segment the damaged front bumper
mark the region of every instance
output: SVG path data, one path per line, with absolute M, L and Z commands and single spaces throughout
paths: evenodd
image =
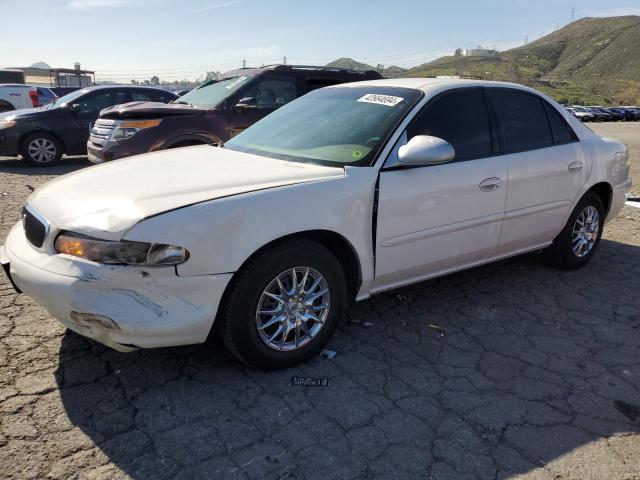
M 34 299 L 69 329 L 120 351 L 129 351 L 133 349 L 184 345 L 204 342 L 210 331 L 225 288 L 232 274 L 179 277 L 173 267 L 158 267 L 148 268 L 129 266 L 105 265 L 37 250 L 27 241 L 21 221 L 12 228 L 4 246 L 0 247 L 0 258 L 14 286 Z

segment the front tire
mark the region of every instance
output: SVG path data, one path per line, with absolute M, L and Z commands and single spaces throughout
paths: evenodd
M 600 241 L 604 224 L 605 212 L 602 200 L 596 193 L 588 192 L 577 204 L 562 232 L 557 236 L 552 245 L 545 250 L 546 259 L 551 265 L 564 270 L 574 270 L 582 267 L 587 264 L 596 251 Z
M 47 167 L 52 166 L 58 163 L 62 157 L 63 149 L 59 140 L 54 136 L 44 132 L 37 132 L 26 136 L 21 142 L 20 151 L 23 161 L 31 165 L 41 167 Z
M 265 370 L 286 368 L 304 361 L 318 354 L 334 333 L 347 302 L 347 285 L 344 272 L 335 256 L 325 247 L 311 240 L 299 238 L 288 240 L 255 256 L 236 274 L 216 322 L 222 339 L 227 347 L 237 358 L 250 367 Z

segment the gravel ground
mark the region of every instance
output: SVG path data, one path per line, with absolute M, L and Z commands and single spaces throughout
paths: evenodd
M 239 366 L 218 344 L 120 354 L 69 332 L 25 295 L 15 295 L 3 276 L 0 281 L 0 478 L 173 479 L 224 478 L 297 479 L 308 478 L 557 479 L 640 479 L 640 209 L 625 206 L 619 218 L 607 225 L 600 250 L 588 267 L 576 272 L 561 272 L 544 267 L 535 255 L 527 255 L 383 294 L 355 306 L 330 344 L 338 355 L 331 360 L 320 358 L 288 371 L 260 373 Z M 0 239 L 6 236 L 30 190 L 59 175 L 88 165 L 85 159 L 71 159 L 52 169 L 33 169 L 11 159 L 0 159 Z M 595 125 L 593 129 L 631 144 L 635 182 L 640 185 L 640 123 Z M 329 378 L 327 387 L 293 387 L 290 381 L 293 375 Z

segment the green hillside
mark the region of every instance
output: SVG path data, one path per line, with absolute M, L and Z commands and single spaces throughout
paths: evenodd
M 379 71 L 376 67 L 364 63 L 358 62 L 350 58 L 340 58 L 329 63 L 325 66 L 347 68 L 358 70 L 375 70 Z M 388 77 L 395 77 L 400 76 L 408 70 L 402 67 L 394 66 L 388 66 L 390 67 L 385 67 L 381 73 Z
M 636 16 L 602 18 L 587 18 L 579 20 L 524 46 L 503 52 L 495 60 L 475 57 L 445 57 L 409 70 L 404 76 L 468 75 L 491 79 L 528 84 L 545 92 L 564 102 L 584 104 L 616 103 L 623 104 L 640 104 L 640 17 Z
M 431 77 L 441 75 L 464 75 L 493 80 L 508 81 L 526 84 L 545 92 L 560 101 L 579 104 L 640 104 L 640 16 L 625 16 L 623 17 L 593 18 L 581 19 L 524 46 L 502 52 L 495 58 L 449 56 L 400 72 L 383 72 L 388 76 Z
M 350 58 L 340 58 L 327 64 L 326 66 L 332 67 L 347 68 L 357 70 L 376 70 L 376 68 L 370 65 L 358 62 Z

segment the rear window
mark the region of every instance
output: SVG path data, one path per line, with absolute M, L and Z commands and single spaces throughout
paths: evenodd
M 552 133 L 542 100 L 537 96 L 527 93 L 510 90 L 494 89 L 487 90 L 498 119 L 504 144 L 505 153 L 512 153 L 547 147 L 553 145 L 553 138 Z
M 577 140 L 575 134 L 568 125 L 566 121 L 562 118 L 558 111 L 547 102 L 543 100 L 548 116 L 552 131 L 554 143 L 558 144 L 567 143 Z

